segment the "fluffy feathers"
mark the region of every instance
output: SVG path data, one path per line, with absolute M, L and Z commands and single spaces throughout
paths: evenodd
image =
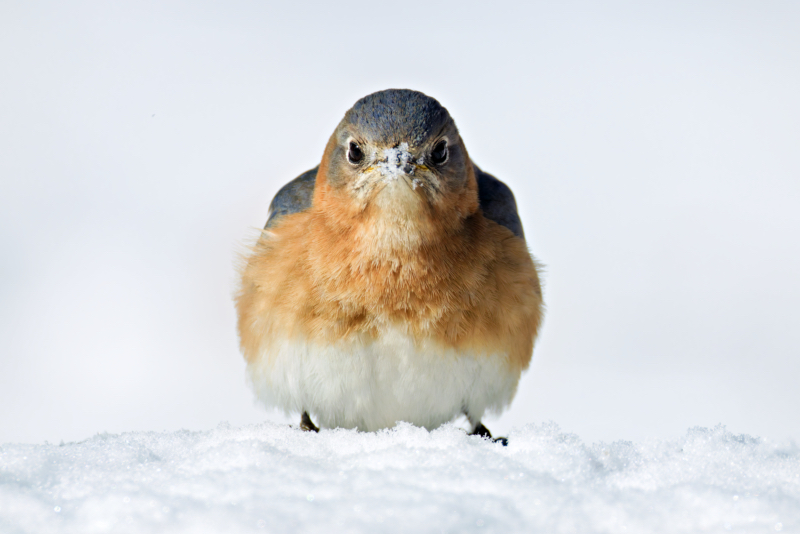
M 438 103 L 419 105 L 420 93 L 413 93 L 419 108 L 433 113 L 433 117 L 407 118 L 415 106 L 403 106 L 407 124 L 398 121 L 397 102 L 404 102 L 402 93 L 359 108 L 369 110 L 369 128 L 360 127 L 351 109 L 329 141 L 315 179 L 312 204 L 302 211 L 285 210 L 268 224 L 270 233 L 261 236 L 243 268 L 241 286 L 236 298 L 241 345 L 256 394 L 267 404 L 289 411 L 310 411 L 325 426 L 357 427 L 365 431 L 390 426 L 400 419 L 431 428 L 464 413 L 477 422 L 487 408 L 499 411 L 512 400 L 520 374 L 528 366 L 541 319 L 542 301 L 537 271 L 523 238 L 485 216 L 479 207 L 477 169 L 471 162 L 452 121 Z M 400 138 L 408 139 L 415 164 L 390 180 L 382 178 L 377 166 L 389 164 L 380 155 Z M 450 151 L 447 164 L 436 169 L 427 159 L 431 144 L 445 138 Z M 347 147 L 357 142 L 367 156 L 364 163 L 348 162 Z M 373 132 L 380 129 L 381 105 L 387 106 L 391 132 L 381 137 Z

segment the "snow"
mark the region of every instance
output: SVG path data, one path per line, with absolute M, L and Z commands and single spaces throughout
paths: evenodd
M 382 175 L 386 181 L 392 181 L 406 174 L 413 174 L 414 166 L 409 164 L 413 163 L 413 157 L 409 150 L 409 146 L 407 142 L 403 142 L 397 147 L 383 149 L 384 160 L 379 163 L 378 167 Z
M 724 427 L 691 429 L 679 439 L 637 443 L 625 442 L 584 444 L 576 435 L 564 433 L 554 424 L 528 425 L 510 432 L 508 447 L 473 436 L 450 424 L 431 432 L 406 424 L 376 434 L 337 429 L 314 434 L 274 423 L 240 427 L 223 424 L 208 432 L 132 432 L 118 435 L 100 434 L 82 442 L 61 444 L 5 444 L 0 446 L 0 529 L 1 533 L 192 532 L 581 532 L 800 532 L 800 451 L 796 445 L 729 433 Z

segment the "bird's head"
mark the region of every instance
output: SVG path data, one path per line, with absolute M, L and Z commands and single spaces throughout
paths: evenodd
M 473 166 L 453 120 L 446 109 L 436 100 L 416 91 L 391 89 L 368 95 L 357 102 L 346 114 L 329 140 L 318 174 L 314 203 L 332 217 L 336 224 L 352 227 L 367 225 L 389 241 L 410 242 L 459 228 L 465 218 L 475 213 L 478 208 L 477 186 Z

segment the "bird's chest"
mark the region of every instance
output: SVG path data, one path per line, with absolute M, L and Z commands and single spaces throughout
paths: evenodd
M 408 352 L 407 343 L 398 332 L 402 332 L 416 343 L 417 351 L 428 354 L 432 349 L 420 341 L 433 337 L 447 346 L 447 337 L 456 332 L 462 340 L 485 320 L 485 304 L 495 302 L 479 296 L 493 286 L 487 282 L 490 274 L 477 262 L 457 270 L 453 268 L 453 262 L 434 262 L 417 257 L 394 261 L 371 262 L 357 261 L 336 265 L 321 265 L 317 262 L 303 293 L 298 293 L 298 301 L 281 303 L 280 307 L 288 309 L 293 325 L 302 325 L 309 335 L 327 343 L 344 342 L 347 337 L 357 346 L 367 337 L 379 345 L 391 345 L 401 352 Z

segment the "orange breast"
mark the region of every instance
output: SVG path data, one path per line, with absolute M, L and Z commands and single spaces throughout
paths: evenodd
M 542 315 L 542 299 L 537 269 L 523 241 L 506 228 L 484 218 L 479 211 L 463 220 L 464 224 L 422 241 L 418 247 L 378 250 L 365 238 L 371 221 L 344 226 L 332 222 L 331 213 L 313 205 L 308 211 L 287 216 L 270 233 L 259 240 L 243 268 L 241 287 L 236 299 L 241 347 L 248 362 L 268 356 L 263 350 L 277 339 L 300 338 L 328 344 L 349 336 L 366 340 L 377 338 L 387 328 L 400 328 L 416 339 L 433 340 L 452 348 L 478 353 L 507 355 L 510 369 L 519 372 L 528 366 Z

